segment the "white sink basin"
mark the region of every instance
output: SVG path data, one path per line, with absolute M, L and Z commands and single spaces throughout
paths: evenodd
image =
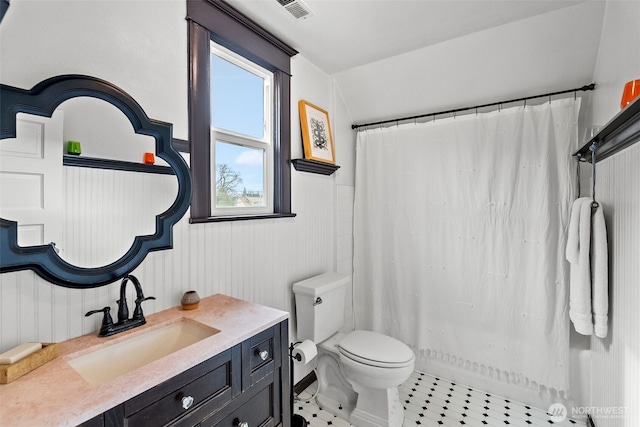
M 88 382 L 95 385 L 107 382 L 115 378 L 175 352 L 220 332 L 221 331 L 196 322 L 181 319 L 181 320 L 130 338 L 109 346 L 75 358 L 68 361 L 69 365 L 79 373 Z

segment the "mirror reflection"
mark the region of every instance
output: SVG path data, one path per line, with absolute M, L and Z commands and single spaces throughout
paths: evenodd
M 18 222 L 18 244 L 24 247 L 55 242 L 60 257 L 71 264 L 81 267 L 98 267 L 107 265 L 119 259 L 131 247 L 135 236 L 155 234 L 155 216 L 167 210 L 176 198 L 178 185 L 176 175 L 150 172 L 155 168 L 140 172 L 63 165 L 68 140 L 80 142 L 81 152 L 79 158 L 101 158 L 142 164 L 145 151 L 155 153 L 155 139 L 149 136 L 136 134 L 130 121 L 118 108 L 103 100 L 84 96 L 62 102 L 50 118 L 21 113 L 17 114 L 17 138 L 0 140 L 0 217 Z M 164 161 L 156 156 L 155 161 L 157 166 L 167 165 Z

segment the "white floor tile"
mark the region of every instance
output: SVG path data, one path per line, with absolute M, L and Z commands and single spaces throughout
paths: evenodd
M 523 404 L 462 385 L 416 371 L 414 371 L 406 382 L 399 387 L 400 400 L 405 408 L 405 419 L 403 427 L 550 427 L 586 427 L 585 423 L 567 419 L 559 423 L 552 423 L 544 410 L 529 407 Z M 312 397 L 316 390 L 318 383 L 314 383 L 299 395 L 299 400 L 294 403 L 294 412 L 303 416 L 308 421 L 308 427 L 351 427 L 348 422 L 320 409 Z

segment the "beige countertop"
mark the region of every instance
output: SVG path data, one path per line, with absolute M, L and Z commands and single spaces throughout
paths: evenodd
M 192 367 L 262 331 L 288 318 L 290 313 L 218 294 L 202 299 L 197 309 L 188 311 L 176 307 L 146 316 L 147 324 L 106 338 L 98 338 L 96 332 L 59 343 L 59 356 L 51 361 L 9 384 L 0 385 L 0 426 L 76 426 Z M 221 331 L 214 335 L 103 384 L 91 385 L 66 362 L 71 359 L 174 322 L 185 317 Z

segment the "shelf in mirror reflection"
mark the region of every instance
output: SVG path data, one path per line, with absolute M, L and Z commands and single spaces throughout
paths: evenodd
M 83 167 L 101 169 L 126 171 L 135 172 L 162 174 L 175 175 L 173 169 L 167 166 L 163 166 L 117 160 L 81 156 L 69 155 L 63 155 L 63 165 L 68 166 Z

